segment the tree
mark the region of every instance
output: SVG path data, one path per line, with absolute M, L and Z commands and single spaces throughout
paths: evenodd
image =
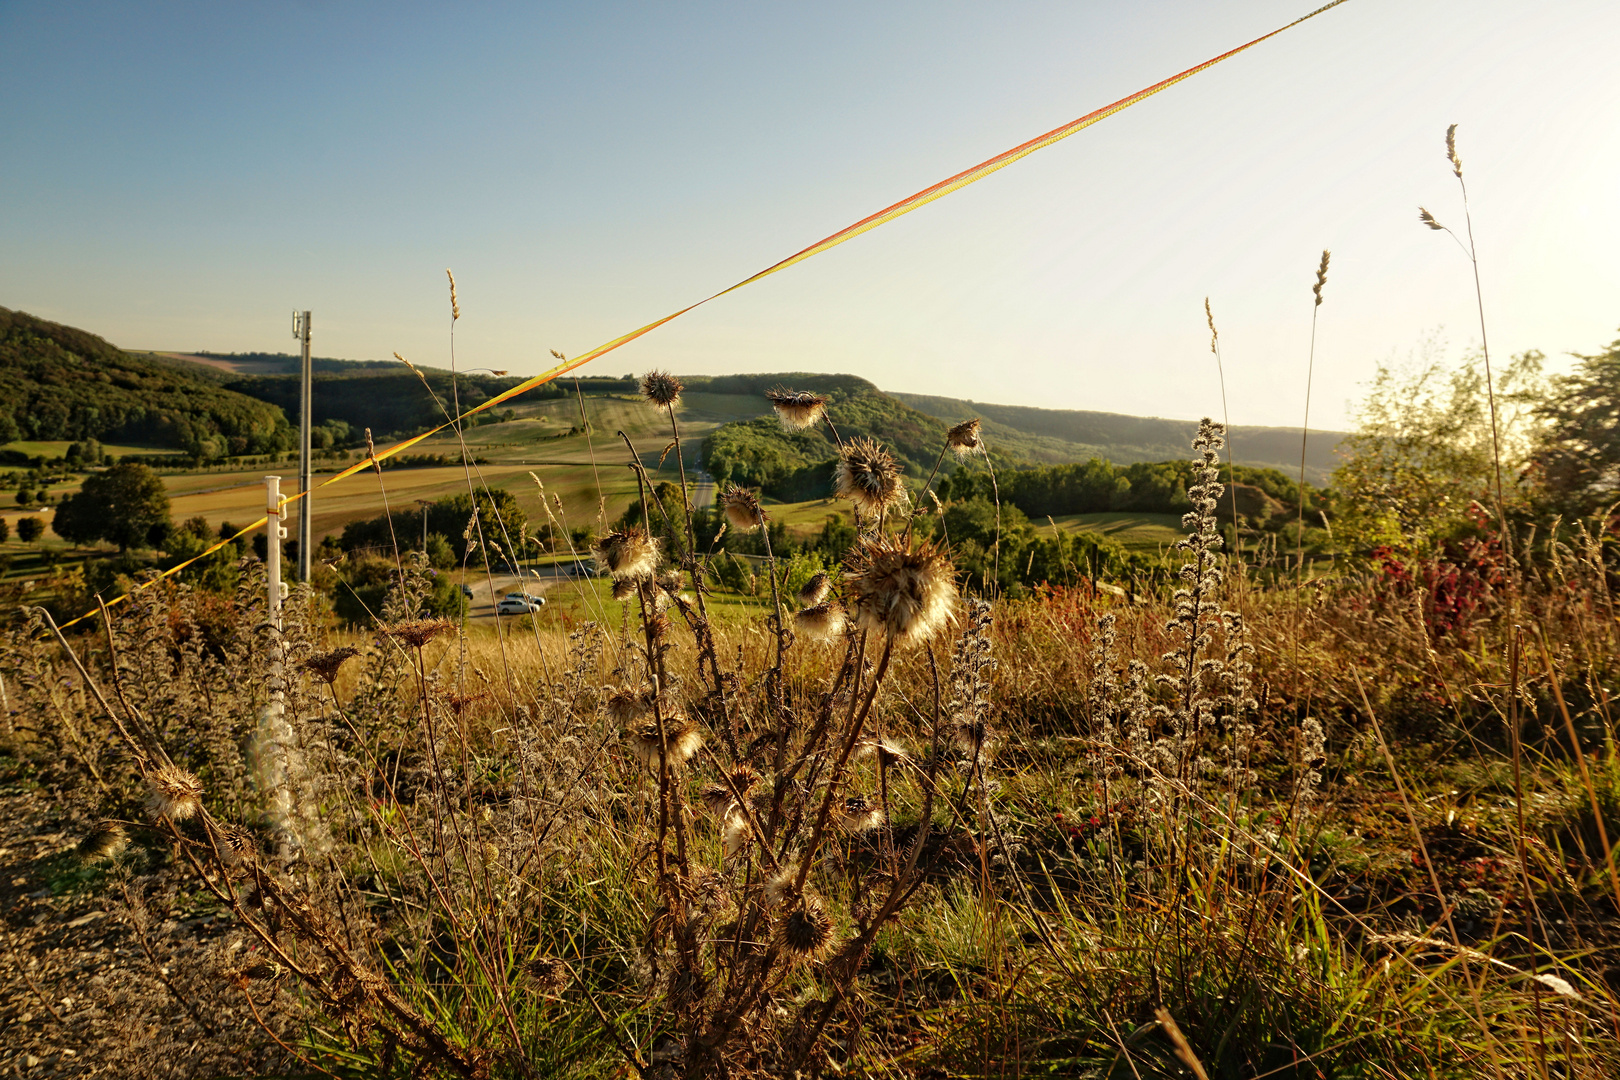
M 1421 362 L 1402 368 L 1380 365 L 1356 414 L 1356 428 L 1338 447 L 1342 463 L 1333 473 L 1333 486 L 1339 497 L 1334 528 L 1355 547 L 1391 546 L 1425 553 L 1450 536 L 1469 531 L 1471 507 L 1482 506 L 1496 517 L 1494 443 L 1499 443 L 1506 507 L 1522 504 L 1524 491 L 1513 484 L 1527 458 L 1534 435 L 1536 405 L 1542 397 L 1541 354 L 1532 350 L 1515 357 L 1496 382 L 1497 439 L 1493 441 L 1490 403 L 1483 367 L 1472 359 L 1455 368 L 1436 357 L 1437 346 L 1426 342 Z
M 102 473 L 87 476 L 80 492 L 63 500 L 54 517 L 53 530 L 65 539 L 77 544 L 88 544 L 102 539 L 117 544 L 121 552 L 148 544 L 153 536 L 162 535 L 169 528 L 169 501 L 159 477 L 147 466 L 133 462 L 123 462 Z
M 18 520 L 17 527 L 19 539 L 25 543 L 34 543 L 41 537 L 44 531 L 44 524 L 41 518 L 34 516 L 29 516 Z
M 1580 362 L 1570 374 L 1553 379 L 1552 391 L 1538 412 L 1545 424 L 1535 448 L 1533 464 L 1543 499 L 1566 513 L 1586 514 L 1620 498 L 1620 339 L 1615 340 L 1602 354 L 1576 356 Z
M 10 539 L 10 525 L 6 518 L 0 517 L 0 544 Z

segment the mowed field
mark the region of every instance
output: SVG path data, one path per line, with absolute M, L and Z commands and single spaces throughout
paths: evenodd
M 637 497 L 637 483 L 621 431 L 628 436 L 653 480 L 679 481 L 679 467 L 672 448 L 668 416 L 635 398 L 592 396 L 583 402 L 592 434 L 567 434 L 579 424 L 580 406 L 576 398 L 515 405 L 517 419 L 467 430 L 465 444 L 472 457 L 486 459 L 483 465 L 385 469 L 380 477 L 374 468 L 323 488 L 318 485 L 360 456 L 352 451 L 349 463 L 320 462 L 315 479 L 313 529 L 317 538 L 340 533 L 348 522 L 380 515 L 385 509 L 419 509 L 418 503 L 469 492 L 469 486 L 508 489 L 518 500 L 535 532 L 547 521 L 540 493 L 561 498 L 562 513 L 552 510 L 564 527 L 595 526 L 600 512 L 611 522 Z M 242 526 L 264 514 L 263 477 L 268 470 L 261 466 L 250 470 L 166 476 L 175 521 L 201 515 L 215 528 L 224 522 Z M 688 478 L 695 480 L 703 437 L 724 421 L 767 413 L 765 401 L 731 395 L 692 394 L 676 408 Z M 460 443 L 451 432 L 412 446 L 405 455 L 459 455 Z M 296 491 L 296 467 L 289 462 L 279 466 L 283 493 Z

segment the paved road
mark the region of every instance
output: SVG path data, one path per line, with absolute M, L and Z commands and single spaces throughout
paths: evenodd
M 496 602 L 509 593 L 522 591 L 534 596 L 545 597 L 549 591 L 569 583 L 573 579 L 549 567 L 534 571 L 541 576 L 526 575 L 496 574 L 492 578 L 486 574 L 468 575 L 467 583 L 474 593 L 469 603 L 469 617 L 475 620 L 493 620 Z

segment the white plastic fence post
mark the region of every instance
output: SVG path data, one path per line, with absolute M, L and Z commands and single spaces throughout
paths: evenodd
M 266 556 L 268 584 L 269 616 L 271 623 L 279 629 L 280 625 L 283 596 L 283 587 L 281 581 L 281 541 L 286 535 L 286 530 L 282 523 L 282 508 L 279 488 L 281 477 L 266 475 L 265 480 L 267 501 L 266 524 L 267 551 Z

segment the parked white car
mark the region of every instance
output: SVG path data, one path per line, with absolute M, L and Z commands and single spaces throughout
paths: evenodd
M 524 593 L 509 593 L 496 604 L 496 615 L 518 615 L 531 614 L 539 611 L 546 603 L 545 599 Z

